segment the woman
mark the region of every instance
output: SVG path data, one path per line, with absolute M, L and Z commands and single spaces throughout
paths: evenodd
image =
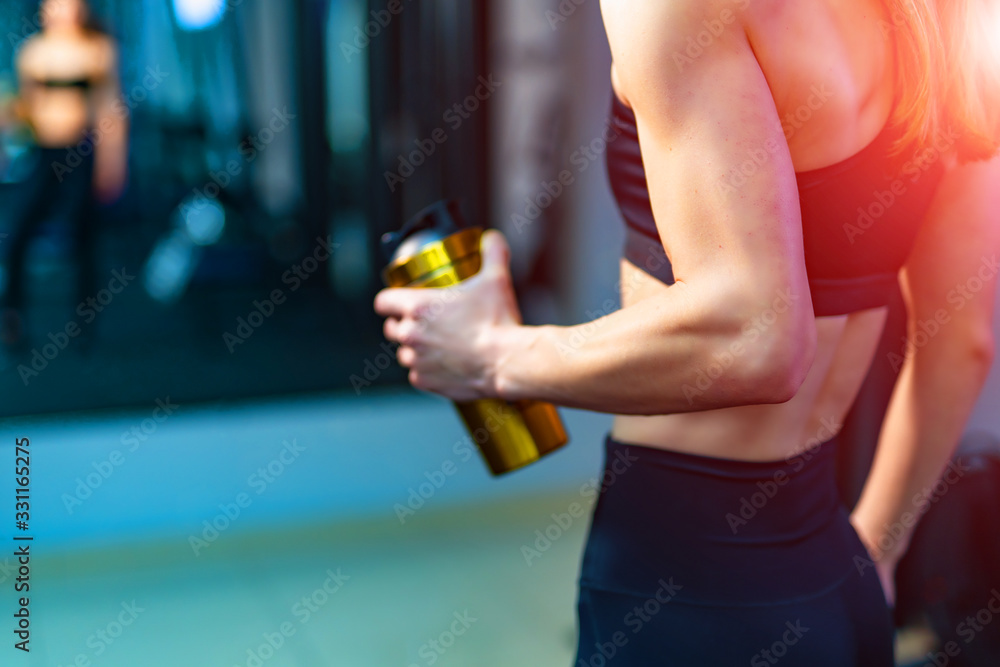
M 590 324 L 573 327 L 521 326 L 506 270 L 508 247 L 496 231 L 484 235 L 484 269 L 425 317 L 438 295 L 414 289 L 382 290 L 374 303 L 413 385 L 458 400 L 532 398 L 616 415 L 606 440 L 606 464 L 630 461 L 629 469 L 600 490 L 583 558 L 578 605 L 580 638 L 575 665 L 727 665 L 892 666 L 891 575 L 907 544 L 922 491 L 934 485 L 954 448 L 993 360 L 992 314 L 1000 239 L 997 105 L 1000 76 L 992 46 L 996 7 L 980 0 L 804 0 L 758 3 L 741 0 L 637 0 L 601 3 L 614 61 L 612 116 L 621 132 L 608 149 L 608 172 L 629 233 L 621 269 L 622 309 Z M 911 336 L 899 348 L 903 364 L 864 494 L 850 518 L 836 497 L 831 444 L 874 357 L 892 288 L 898 279 L 907 302 Z M 673 269 L 656 268 L 655 253 L 662 243 Z
M 29 242 L 54 202 L 65 209 L 75 220 L 78 275 L 77 294 L 81 302 L 95 291 L 93 272 L 95 231 L 95 201 L 111 203 L 120 196 L 126 180 L 126 114 L 119 98 L 116 49 L 112 40 L 91 25 L 85 0 L 44 0 L 39 7 L 44 29 L 24 42 L 16 56 L 20 92 L 17 113 L 32 129 L 39 153 L 32 172 L 15 192 L 12 208 L 8 211 L 9 237 L 5 240 L 8 278 L 2 313 L 2 339 L 9 344 L 24 343 L 24 261 Z

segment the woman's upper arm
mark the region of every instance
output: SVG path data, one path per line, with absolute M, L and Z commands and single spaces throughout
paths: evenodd
M 37 51 L 39 47 L 37 37 L 29 37 L 22 43 L 15 56 L 15 66 L 20 88 L 25 89 L 32 85 L 35 73 L 39 68 Z
M 119 60 L 118 50 L 113 39 L 102 36 L 97 43 L 99 57 L 95 68 L 98 85 L 104 101 L 109 101 L 109 98 L 114 98 L 120 91 L 118 76 Z
M 947 332 L 943 338 L 954 340 L 955 335 L 970 341 L 979 354 L 992 358 L 994 311 L 1000 261 L 1000 155 L 991 160 L 970 163 L 954 167 L 945 174 L 901 274 L 901 286 L 908 306 L 910 318 L 916 322 L 935 320 L 941 327 L 935 331 Z
M 794 170 L 773 98 L 741 23 L 738 3 L 731 0 L 637 0 L 604 3 L 603 7 L 619 88 L 635 113 L 652 208 L 660 237 L 669 253 L 676 282 L 711 307 L 726 309 L 742 322 L 768 311 L 780 295 L 793 305 L 778 317 L 773 333 L 801 342 L 800 351 L 814 347 L 815 329 L 803 251 L 800 207 Z M 711 43 L 691 51 L 700 33 L 713 35 Z

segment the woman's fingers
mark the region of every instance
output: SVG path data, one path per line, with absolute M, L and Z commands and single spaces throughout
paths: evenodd
M 387 317 L 415 317 L 419 315 L 420 310 L 432 295 L 418 288 L 394 287 L 390 288 L 384 288 L 377 293 L 374 302 L 374 308 L 377 314 Z
M 383 333 L 387 340 L 398 343 L 405 346 L 417 346 L 420 342 L 420 336 L 423 326 L 415 320 L 408 318 L 390 318 L 386 319 L 383 325 Z
M 383 334 L 386 339 L 392 342 L 395 342 L 397 338 L 397 332 L 399 324 L 399 319 L 392 317 L 385 318 L 383 325 Z
M 405 346 L 400 346 L 397 350 L 397 359 L 400 365 L 406 368 L 411 368 L 415 365 L 416 359 L 416 352 L 413 348 Z

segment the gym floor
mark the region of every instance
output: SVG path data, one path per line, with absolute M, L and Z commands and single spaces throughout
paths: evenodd
M 320 526 L 307 530 L 261 534 L 227 542 L 197 561 L 173 544 L 40 560 L 35 571 L 41 584 L 32 601 L 36 618 L 30 665 L 229 666 L 315 667 L 321 665 L 352 667 L 433 665 L 463 667 L 547 667 L 572 664 L 575 641 L 575 578 L 586 525 L 578 521 L 529 565 L 519 550 L 540 526 L 538 517 L 565 510 L 573 497 L 565 496 L 440 512 L 405 530 L 399 524 Z M 910 631 L 899 642 L 900 665 L 911 665 L 930 648 L 930 636 Z
M 579 486 L 598 470 L 600 442 L 608 416 L 570 410 L 563 411 L 572 444 L 545 461 L 503 479 L 490 479 L 477 456 L 458 463 L 455 475 L 443 479 L 435 474 L 456 450 L 440 446 L 440 432 L 452 443 L 462 435 L 448 402 L 412 392 L 391 392 L 362 398 L 338 396 L 278 400 L 228 407 L 183 406 L 111 471 L 105 463 L 130 424 L 142 423 L 143 413 L 76 415 L 8 421 L 3 431 L 31 437 L 33 486 L 30 655 L 7 650 L 3 664 L 52 667 L 85 666 L 380 666 L 547 667 L 571 664 L 575 645 L 575 585 L 587 521 L 583 517 L 556 531 L 552 517 L 577 502 L 590 507 Z M 253 472 L 277 459 L 291 441 L 303 452 L 270 478 L 263 495 Z M 927 654 L 927 637 L 911 631 L 900 639 L 900 665 Z M 0 561 L 4 608 L 12 608 L 13 557 Z M 395 437 L 372 438 L 373 425 Z M 240 490 L 252 498 L 236 511 Z M 537 530 L 554 539 L 539 543 Z M 407 492 L 418 488 L 424 502 Z
M 272 667 L 453 665 L 457 666 L 570 665 L 574 639 L 574 584 L 585 526 L 578 522 L 528 567 L 518 548 L 521 543 L 530 543 L 541 516 L 565 510 L 567 500 L 558 497 L 439 512 L 404 526 L 393 520 L 376 525 L 322 525 L 287 532 L 273 531 L 219 542 L 195 560 L 186 544 L 167 544 L 38 560 L 32 575 L 41 583 L 31 599 L 35 616 L 30 665 L 75 665 L 82 654 L 96 665 L 191 666 L 267 665 Z

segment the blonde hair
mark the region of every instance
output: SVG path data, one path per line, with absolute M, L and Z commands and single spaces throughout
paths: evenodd
M 909 146 L 925 144 L 937 134 L 953 130 L 958 136 L 956 147 L 959 160 L 965 162 L 986 159 L 995 155 L 1000 147 L 1000 47 L 1000 12 L 994 0 L 885 0 L 891 23 L 889 30 L 896 38 L 900 99 L 892 121 L 906 129 L 896 148 L 899 152 Z

